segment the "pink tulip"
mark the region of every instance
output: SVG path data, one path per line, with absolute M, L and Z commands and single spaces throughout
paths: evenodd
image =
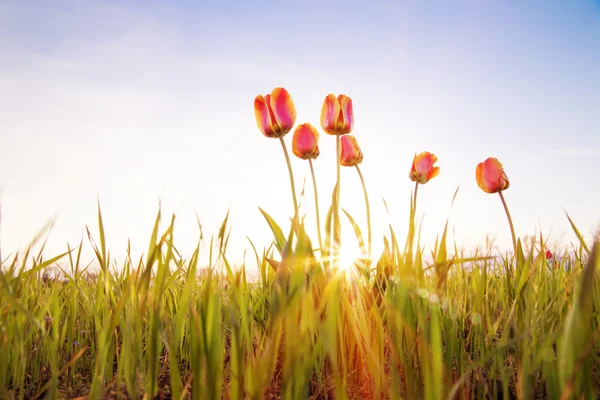
M 302 159 L 316 159 L 319 155 L 319 146 L 318 148 L 319 135 L 318 131 L 309 123 L 305 123 L 296 127 L 292 139 L 292 152 L 298 157 Z
M 274 138 L 278 138 L 282 137 L 291 131 L 295 123 L 296 117 L 296 109 L 290 94 L 283 88 L 277 87 L 271 93 L 264 96 L 260 95 L 256 96 L 254 103 L 255 116 L 258 128 L 267 137 Z
M 420 184 L 424 184 L 439 174 L 440 168 L 433 165 L 437 162 L 437 158 L 434 154 L 427 152 L 421 152 L 419 155 L 415 154 L 409 176 L 411 180 Z
M 355 166 L 361 163 L 363 159 L 363 154 L 359 146 L 355 137 L 351 135 L 345 135 L 341 137 L 341 151 L 340 162 L 342 166 Z
M 479 187 L 486 193 L 497 193 L 509 188 L 510 183 L 505 173 L 501 163 L 497 158 L 490 157 L 483 162 L 478 164 L 476 168 L 476 180 Z
M 321 114 L 321 126 L 326 133 L 333 135 L 342 135 L 350 133 L 353 128 L 354 122 L 352 102 L 351 98 L 345 95 L 341 94 L 337 97 L 333 94 L 328 94 L 323 103 Z

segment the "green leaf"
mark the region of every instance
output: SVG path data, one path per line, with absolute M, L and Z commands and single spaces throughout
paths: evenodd
M 358 225 L 349 213 L 344 209 L 341 210 L 344 212 L 351 224 L 354 229 L 355 235 L 358 241 L 362 256 L 367 254 L 367 252 L 362 234 L 359 226 Z
M 572 228 L 580 242 L 582 247 L 583 247 L 588 254 L 589 256 L 590 252 L 589 247 L 588 247 L 583 238 L 583 237 L 575 225 L 573 221 L 566 211 L 565 212 L 565 213 L 570 223 Z
M 563 331 L 563 336 L 558 347 L 559 377 L 560 385 L 563 389 L 567 387 L 572 390 L 575 398 L 586 398 L 584 391 L 585 386 L 583 380 L 591 374 L 591 361 L 588 355 L 592 348 L 593 342 L 593 329 L 592 318 L 594 310 L 593 301 L 595 278 L 595 269 L 600 266 L 600 243 L 595 243 L 582 275 L 575 290 L 574 299 L 565 321 Z
M 259 207 L 259 209 L 267 221 L 274 235 L 275 239 L 275 245 L 281 256 L 283 254 L 283 250 L 285 246 L 286 242 L 282 229 L 279 226 L 268 213 Z

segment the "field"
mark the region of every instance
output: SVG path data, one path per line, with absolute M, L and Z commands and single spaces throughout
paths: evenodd
M 594 399 L 600 394 L 600 340 L 599 245 L 586 243 L 572 220 L 572 227 L 579 240 L 565 256 L 550 253 L 541 235 L 531 242 L 516 238 L 503 192 L 510 184 L 497 160 L 483 163 L 476 176 L 482 190 L 499 196 L 506 211 L 514 248 L 508 254 L 498 254 L 492 246 L 466 255 L 446 240 L 446 230 L 441 232 L 428 263 L 420 241 L 417 221 L 418 189 L 439 174 L 433 154 L 416 155 L 410 178 L 415 182 L 405 243 L 390 229 L 382 255 L 371 255 L 371 229 L 355 225 L 350 215 L 339 212 L 339 167 L 355 167 L 359 175 L 362 154 L 343 129 L 348 120 L 346 99 L 338 99 L 332 135 L 337 141 L 338 179 L 326 217 L 324 237 L 309 238 L 297 210 L 293 177 L 282 129 L 285 118 L 272 111 L 261 121 L 260 103 L 256 121 L 265 136 L 280 139 L 290 172 L 294 215 L 286 225 L 276 223 L 267 212 L 261 210 L 274 235 L 272 247 L 254 250 L 259 269 L 257 281 L 247 279 L 246 266 L 227 263 L 228 218 L 214 238 L 200 238 L 193 256 L 182 258 L 173 235 L 174 217 L 165 220 L 159 211 L 147 252 L 141 257 L 132 253 L 118 263 L 113 262 L 105 238 L 101 211 L 98 207 L 98 232 L 87 232 L 100 270 L 92 272 L 80 256 L 83 243 L 53 258 L 27 251 L 4 260 L 0 279 L 0 398 L 66 398 L 323 399 L 493 399 Z M 338 267 L 342 246 L 359 246 L 361 256 L 349 270 Z M 311 162 L 319 155 L 314 146 L 303 147 L 294 141 L 294 154 Z M 340 237 L 340 219 L 344 217 L 354 224 L 355 237 Z M 204 242 L 212 252 L 208 267 L 197 262 Z M 64 266 L 59 277 L 51 277 L 46 271 L 57 265 Z M 364 203 L 369 214 L 367 189 Z M 327 114 L 321 126 L 327 131 Z M 306 125 L 300 133 L 312 134 Z

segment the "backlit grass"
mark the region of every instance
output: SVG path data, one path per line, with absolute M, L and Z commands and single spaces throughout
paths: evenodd
M 591 249 L 582 241 L 571 257 L 549 264 L 541 237 L 528 255 L 520 251 L 516 257 L 495 258 L 488 254 L 476 254 L 471 260 L 446 248 L 444 235 L 436 246 L 433 266 L 425 263 L 419 246 L 412 256 L 398 244 L 393 229 L 385 239 L 386 249 L 369 272 L 360 259 L 351 271 L 342 272 L 324 269 L 300 223 L 296 226 L 292 246 L 280 236 L 273 248 L 255 255 L 260 267 L 258 281 L 248 282 L 244 265 L 234 271 L 226 261 L 227 220 L 214 242 L 210 269 L 201 269 L 198 260 L 200 245 L 189 259 L 180 258 L 173 235 L 173 220 L 165 232 L 158 232 L 160 213 L 146 257 L 135 263 L 128 255 L 120 268 L 110 264 L 100 216 L 100 232 L 90 237 L 101 269 L 94 275 L 82 267 L 78 247 L 59 257 L 69 265 L 61 279 L 48 279 L 43 270 L 58 260 L 23 254 L 6 261 L 0 279 L 0 393 L 2 398 L 136 397 L 162 395 L 174 398 L 286 398 L 466 398 L 596 398 L 598 386 L 600 299 L 597 289 L 598 245 Z M 33 260 L 33 268 L 22 268 L 27 260 Z
M 594 399 L 600 393 L 600 297 L 599 288 L 600 249 L 597 241 L 588 247 L 572 220 L 571 224 L 579 241 L 565 257 L 548 257 L 543 236 L 525 246 L 517 236 L 503 192 L 511 185 L 500 161 L 490 157 L 476 167 L 476 182 L 485 193 L 498 194 L 507 217 L 513 244 L 510 254 L 498 254 L 489 249 L 466 254 L 447 242 L 447 222 L 430 254 L 425 255 L 415 221 L 418 189 L 440 174 L 436 156 L 428 151 L 416 154 L 408 177 L 416 184 L 410 201 L 408 234 L 402 244 L 392 227 L 384 238 L 372 238 L 368 192 L 360 167 L 364 156 L 352 131 L 354 118 L 350 97 L 327 95 L 323 105 L 321 128 L 336 140 L 336 180 L 321 236 L 320 213 L 316 208 L 317 240 L 313 241 L 304 230 L 304 215 L 299 215 L 294 176 L 284 136 L 292 130 L 297 115 L 291 97 L 282 87 L 265 96 L 256 96 L 254 107 L 258 127 L 267 138 L 279 139 L 288 169 L 294 211 L 289 224 L 281 225 L 260 209 L 275 238 L 267 250 L 253 247 L 259 279 L 249 280 L 245 265 L 230 266 L 227 255 L 229 225 L 227 216 L 215 238 L 204 244 L 201 234 L 192 256 L 184 258 L 176 245 L 173 216 L 161 231 L 162 215 L 158 213 L 147 252 L 142 257 L 129 253 L 116 263 L 106 247 L 103 222 L 99 206 L 97 232 L 85 240 L 93 247 L 99 269 L 92 272 L 81 259 L 82 243 L 49 260 L 28 250 L 3 261 L 0 273 L 0 398 L 87 398 L 300 399 L 535 399 Z M 340 167 L 355 167 L 363 188 L 367 220 L 365 244 L 363 231 L 340 205 Z M 312 163 L 319 155 L 317 130 L 309 123 L 297 126 L 292 143 L 293 155 L 309 161 L 315 201 L 318 205 L 317 181 Z M 384 240 L 383 254 L 372 254 L 372 240 Z M 199 264 L 201 248 L 209 248 L 209 266 Z M 46 268 L 61 267 L 60 280 L 47 277 Z M 342 233 L 340 219 L 347 218 L 354 231 Z

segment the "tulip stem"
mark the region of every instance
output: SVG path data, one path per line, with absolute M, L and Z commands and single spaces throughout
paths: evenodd
M 319 243 L 320 249 L 321 255 L 324 251 L 323 247 L 321 233 L 320 220 L 319 211 L 318 194 L 316 181 L 315 174 L 313 166 L 312 159 L 309 159 L 309 163 L 313 182 L 314 196 L 315 199 L 316 217 L 318 236 Z
M 360 178 L 362 185 L 365 199 L 366 209 L 367 220 L 368 232 L 368 257 L 371 258 L 372 246 L 372 241 L 371 224 L 370 209 L 367 190 L 363 176 L 361 171 L 358 165 L 355 165 Z
M 511 231 L 513 245 L 515 257 L 516 257 L 517 253 L 517 243 L 516 239 L 515 232 L 511 216 L 508 209 L 507 204 L 503 195 L 502 191 L 498 191 L 505 210 L 508 220 Z
M 341 135 L 337 134 L 336 137 L 336 160 L 337 172 L 336 189 L 335 202 L 333 212 L 333 218 L 334 222 L 333 231 L 332 254 L 336 260 L 337 258 L 338 252 L 333 251 L 336 249 L 340 249 L 341 245 L 341 240 L 340 223 L 339 212 L 340 190 L 340 175 L 341 165 L 340 161 L 341 153 Z
M 419 184 L 418 180 L 415 184 L 414 196 L 413 201 L 413 221 L 415 217 L 416 219 L 416 211 L 417 199 L 417 195 Z
M 412 263 L 413 252 L 413 248 L 415 232 L 416 216 L 417 195 L 418 191 L 419 184 L 418 180 L 415 184 L 414 194 L 413 195 L 412 208 L 410 218 L 409 233 L 408 252 L 408 256 L 410 256 Z
M 298 213 L 298 207 L 297 203 L 295 186 L 291 163 L 290 159 L 283 137 L 280 136 L 279 138 L 286 159 L 289 175 L 291 187 L 294 206 L 294 218 L 295 220 Z

